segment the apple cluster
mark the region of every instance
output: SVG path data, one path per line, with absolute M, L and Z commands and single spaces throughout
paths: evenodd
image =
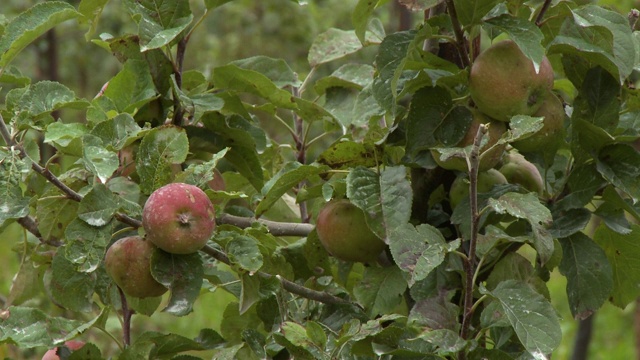
M 141 298 L 161 296 L 168 289 L 155 280 L 151 274 L 150 265 L 151 256 L 158 248 L 171 254 L 189 254 L 200 250 L 210 238 L 215 228 L 215 213 L 213 204 L 205 193 L 197 186 L 181 183 L 171 183 L 160 188 L 153 192 L 147 200 L 143 208 L 142 223 L 146 236 L 132 236 L 119 239 L 109 247 L 105 256 L 105 267 L 107 272 L 124 293 L 130 296 Z
M 533 63 L 512 39 L 495 42 L 476 58 L 471 67 L 469 77 L 469 92 L 474 105 L 472 124 L 465 136 L 456 147 L 465 147 L 472 144 L 480 123 L 488 126 L 487 138 L 479 150 L 480 156 L 478 180 L 478 192 L 488 192 L 493 185 L 509 183 L 518 184 L 527 190 L 543 195 L 544 182 L 536 166 L 519 153 L 542 152 L 546 149 L 555 149 L 563 139 L 565 114 L 562 102 L 552 91 L 553 87 L 554 75 L 550 62 L 545 56 L 536 69 Z M 512 142 L 510 147 L 505 143 L 497 142 L 509 128 L 512 117 L 518 115 L 543 117 L 543 124 L 540 130 L 528 137 Z M 451 207 L 455 208 L 464 197 L 468 196 L 468 186 L 466 174 L 461 174 L 452 184 L 449 195 Z M 433 149 L 432 153 L 435 161 L 443 168 L 464 173 L 468 172 L 468 166 L 465 158 L 450 157 L 443 161 L 437 149 Z

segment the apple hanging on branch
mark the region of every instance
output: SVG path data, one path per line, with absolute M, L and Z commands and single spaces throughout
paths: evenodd
M 161 249 L 172 254 L 188 254 L 193 253 L 203 248 L 211 236 L 216 226 L 214 206 L 206 194 L 198 186 L 182 183 L 171 183 L 154 191 L 147 200 L 143 208 L 142 223 L 147 239 Z
M 478 109 L 485 114 L 497 120 L 508 122 L 514 115 L 533 115 L 541 106 L 553 87 L 554 73 L 549 60 L 544 56 L 536 72 L 533 62 L 526 56 L 515 42 L 511 40 L 505 40 L 496 43 L 489 47 L 476 58 L 470 70 L 469 83 L 470 95 Z
M 110 246 L 105 255 L 105 267 L 108 274 L 126 295 L 141 298 L 162 296 L 168 289 L 158 282 L 152 277 L 150 269 L 150 260 L 151 256 L 155 250 L 156 246 L 139 236 L 130 236 L 118 240 Z
M 386 245 L 383 241 L 372 232 L 366 223 L 364 212 L 359 208 L 348 200 L 343 199 L 331 201 L 324 205 L 318 214 L 316 222 L 316 230 L 320 241 L 329 254 L 340 260 L 349 261 L 371 263 L 376 261 L 381 252 L 385 249 Z

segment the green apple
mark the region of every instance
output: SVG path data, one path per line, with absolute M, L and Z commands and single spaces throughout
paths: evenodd
M 488 130 L 483 141 L 483 145 L 479 148 L 480 158 L 479 171 L 485 171 L 494 167 L 501 159 L 507 144 L 502 144 L 494 146 L 507 130 L 506 122 L 494 121 L 488 118 L 478 111 L 474 110 L 472 122 L 464 137 L 455 147 L 465 147 L 473 144 L 479 128 L 481 124 L 488 124 Z M 465 156 L 452 156 L 442 161 L 439 149 L 432 149 L 431 152 L 434 159 L 439 166 L 445 169 L 467 172 L 468 168 L 467 162 Z
M 371 231 L 365 221 L 365 215 L 363 211 L 348 200 L 343 199 L 341 200 L 333 200 L 324 205 L 318 214 L 316 222 L 316 230 L 320 241 L 329 254 L 341 260 L 368 263 L 375 262 L 382 251 L 386 248 L 386 244 Z
M 537 72 L 532 61 L 526 57 L 516 43 L 511 40 L 504 40 L 491 45 L 476 58 L 471 67 L 469 79 L 469 88 L 471 97 L 480 111 L 497 120 L 507 122 L 515 115 L 533 115 L 542 105 L 547 95 L 553 86 L 554 74 L 549 60 L 544 56 Z
M 160 188 L 153 192 L 147 200 L 143 208 L 142 223 L 147 239 L 164 251 L 175 254 L 186 254 L 193 253 L 201 249 L 210 238 L 215 228 L 215 211 L 212 203 L 204 191 L 193 185 L 182 183 L 171 183 Z
M 477 190 L 478 193 L 482 193 L 489 192 L 495 185 L 502 184 L 507 184 L 508 182 L 505 176 L 496 169 L 489 169 L 489 170 L 478 173 Z M 452 183 L 449 193 L 449 200 L 452 209 L 455 209 L 462 200 L 469 197 L 469 181 L 467 175 L 459 175 Z
M 524 158 L 521 154 L 513 152 L 508 153 L 503 160 L 504 163 L 499 170 L 505 177 L 510 184 L 519 184 L 524 188 L 531 192 L 536 192 L 538 195 L 542 195 L 544 190 L 544 182 L 540 173 L 536 166 Z
M 556 144 L 564 138 L 564 123 L 565 115 L 563 103 L 555 94 L 549 93 L 546 97 L 541 107 L 531 116 L 538 117 L 544 117 L 543 126 L 539 131 L 524 139 L 513 142 L 511 145 L 521 152 L 543 152 L 547 149 L 557 150 Z
M 130 236 L 118 240 L 110 246 L 105 255 L 105 268 L 107 273 L 122 290 L 127 295 L 139 298 L 154 297 L 160 296 L 166 292 L 168 289 L 158 282 L 152 277 L 150 269 L 150 259 L 152 254 L 156 248 L 153 244 L 139 236 Z

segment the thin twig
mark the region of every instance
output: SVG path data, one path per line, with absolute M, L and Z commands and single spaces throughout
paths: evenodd
M 463 67 L 468 67 L 470 64 L 470 60 L 464 36 L 464 32 L 458 19 L 457 14 L 453 0 L 446 0 L 447 10 L 450 16 L 451 21 L 454 32 L 457 42 L 458 51 L 459 51 Z
M 275 236 L 299 236 L 303 237 L 308 235 L 313 230 L 314 225 L 306 223 L 286 223 L 246 217 L 242 217 L 226 214 L 219 216 L 216 220 L 218 224 L 228 224 L 243 228 L 247 228 L 251 227 L 253 223 L 259 223 L 267 227 L 270 233 Z
M 279 275 L 274 275 L 259 271 L 255 274 L 266 279 L 270 279 L 274 277 L 280 282 L 284 289 L 291 293 L 301 296 L 305 298 L 327 304 L 341 305 L 348 304 L 353 304 L 347 300 L 337 297 L 328 293 L 311 289 L 295 283 L 283 278 Z M 228 265 L 232 263 L 231 262 L 226 254 L 221 251 L 211 247 L 206 246 L 201 250 L 215 259 Z
M 470 183 L 469 188 L 471 224 L 469 246 L 467 259 L 464 263 L 464 268 L 466 275 L 466 279 L 464 299 L 463 318 L 460 336 L 464 339 L 468 338 L 471 320 L 473 313 L 473 304 L 474 280 L 476 261 L 476 247 L 480 215 L 478 211 L 477 185 L 478 171 L 480 160 L 479 151 L 481 142 L 483 137 L 487 131 L 486 125 L 481 125 L 478 129 L 470 155 L 468 159 L 469 177 Z M 460 358 L 465 358 L 465 354 L 461 351 Z
M 130 345 L 131 335 L 131 320 L 133 312 L 129 307 L 124 293 L 120 287 L 117 287 L 120 295 L 122 311 L 123 315 L 123 325 L 122 323 L 123 331 L 123 342 L 125 347 L 128 347 Z
M 549 8 L 551 4 L 552 0 L 545 0 L 538 15 L 537 16 L 535 22 L 536 26 L 541 26 L 543 18 Z
M 305 143 L 306 139 L 303 119 L 295 112 L 293 112 L 295 135 L 294 139 L 297 152 L 297 161 L 301 164 L 306 164 L 306 145 Z M 309 222 L 309 219 L 306 202 L 301 202 L 299 205 L 301 222 Z M 292 92 L 294 97 L 300 97 L 301 93 L 299 87 L 293 87 Z M 305 185 L 305 181 L 301 181 L 296 187 L 296 191 L 300 191 Z M 308 75 L 302 86 L 306 86 L 309 77 Z

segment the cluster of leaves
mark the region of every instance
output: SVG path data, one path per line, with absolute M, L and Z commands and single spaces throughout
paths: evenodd
M 204 0 L 206 11 L 196 16 L 185 1 L 124 0 L 121 5 L 137 26 L 137 34 L 104 34 L 92 41 L 121 62 L 121 69 L 94 99 L 81 99 L 63 84 L 49 81 L 32 82 L 14 65 L 22 50 L 46 31 L 67 20 L 76 20 L 88 29 L 86 38 L 94 38 L 101 11 L 109 1 L 81 0 L 77 9 L 66 2 L 50 1 L 38 4 L 0 26 L 0 82 L 11 88 L 2 102 L 0 130 L 5 144 L 0 150 L 0 222 L 5 228 L 17 222 L 30 233 L 21 250 L 23 260 L 0 320 L 0 341 L 24 347 L 55 346 L 91 330 L 107 331 L 107 318 L 135 313 L 150 316 L 159 309 L 179 317 L 190 313 L 201 292 L 223 290 L 237 298 L 224 311 L 220 330 L 204 329 L 195 340 L 171 333 L 144 332 L 130 342 L 126 320 L 119 359 L 190 357 L 185 351 L 213 350 L 216 358 L 256 359 L 291 356 L 304 359 L 411 358 L 543 359 L 558 346 L 562 333 L 545 284 L 556 267 L 567 277 L 567 292 L 573 316 L 584 319 L 608 301 L 622 308 L 639 295 L 637 268 L 640 209 L 640 154 L 631 144 L 639 137 L 640 99 L 632 84 L 640 63 L 640 40 L 626 16 L 594 5 L 579 6 L 569 0 L 555 5 L 493 0 L 411 2 L 412 10 L 434 13 L 415 29 L 387 34 L 374 11 L 388 1 L 360 0 L 352 13 L 353 30 L 328 29 L 317 37 L 308 52 L 308 74 L 302 81 L 284 60 L 261 56 L 237 60 L 213 69 L 210 77 L 197 69 L 182 70 L 185 52 L 191 36 L 209 15 L 230 0 Z M 507 34 L 534 63 L 549 55 L 557 76 L 555 89 L 566 101 L 568 137 L 557 150 L 526 154 L 544 173 L 546 188 L 542 198 L 515 185 L 500 186 L 478 197 L 481 217 L 473 216 L 466 201 L 452 211 L 446 199 L 448 173 L 437 167 L 429 150 L 438 147 L 444 154 L 474 150 L 454 148 L 470 125 L 467 40 L 481 36 L 486 41 Z M 118 238 L 139 231 L 141 208 L 149 193 L 174 180 L 201 186 L 217 204 L 219 227 L 207 247 L 197 254 L 173 255 L 157 251 L 152 258 L 152 275 L 171 290 L 167 300 L 123 298 L 104 271 L 103 258 L 108 245 Z M 368 226 L 388 244 L 387 262 L 364 266 L 329 258 L 308 221 L 325 200 L 346 197 L 366 212 Z M 370 47 L 377 47 L 375 64 L 345 63 L 327 77 L 315 78 L 317 69 Z M 520 115 L 500 142 L 507 143 L 532 135 L 542 119 Z M 47 298 L 72 315 L 56 317 L 27 302 L 41 291 L 34 280 L 42 281 Z M 263 124 L 273 124 L 289 134 L 292 141 L 280 144 L 269 136 Z M 223 192 L 206 188 L 216 169 L 222 170 L 227 187 Z M 126 177 L 121 154 L 135 148 L 135 172 Z M 72 123 L 57 115 L 81 112 L 85 121 Z M 95 359 L 104 355 L 92 343 L 81 350 Z M 40 158 L 43 145 L 55 148 L 54 158 Z M 453 49 L 456 57 L 436 56 L 438 47 Z

